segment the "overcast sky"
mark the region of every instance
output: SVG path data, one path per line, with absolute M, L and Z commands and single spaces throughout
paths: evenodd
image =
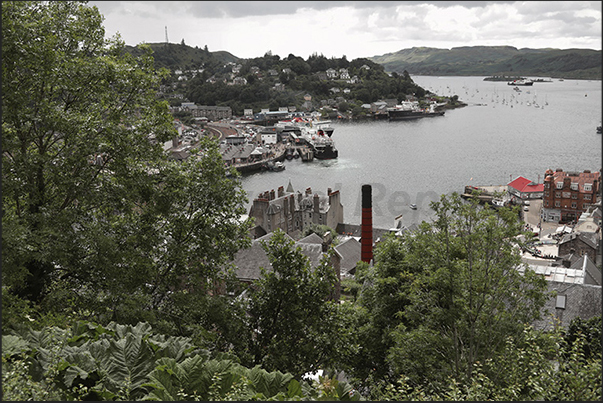
M 290 54 L 306 59 L 314 53 L 337 58 L 345 55 L 348 60 L 381 55 L 412 47 L 432 47 L 446 49 L 461 46 L 513 46 L 517 48 L 581 48 L 601 50 L 602 38 L 601 1 L 434 1 L 430 2 L 412 1 L 90 1 L 89 5 L 96 5 L 105 19 L 103 23 L 108 38 L 119 33 L 127 45 L 165 42 L 167 34 L 169 43 L 184 43 L 190 46 L 207 47 L 211 51 L 225 50 L 240 58 L 262 57 L 268 50 L 284 59 Z

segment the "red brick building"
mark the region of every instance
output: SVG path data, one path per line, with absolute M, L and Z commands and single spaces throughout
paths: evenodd
M 542 217 L 544 221 L 562 222 L 568 222 L 577 221 L 582 212 L 586 211 L 588 207 L 596 202 L 600 183 L 600 172 L 592 172 L 588 169 L 583 172 L 568 172 L 558 169 L 554 172 L 550 169 L 545 172 Z

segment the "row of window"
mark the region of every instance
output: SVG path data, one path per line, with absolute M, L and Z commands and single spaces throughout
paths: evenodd
M 588 183 L 587 183 L 585 184 L 584 185 L 584 191 L 588 192 L 592 191 L 592 184 Z M 570 185 L 570 189 L 573 190 L 578 191 L 579 189 L 579 184 L 577 183 L 571 183 Z M 564 184 L 562 181 L 556 183 L 556 188 L 558 189 L 562 189 Z M 545 183 L 544 185 L 545 189 L 549 189 L 549 183 Z
M 578 199 L 578 195 L 577 193 L 565 192 L 555 192 L 555 198 L 565 198 L 567 199 L 571 197 L 573 199 Z M 591 195 L 589 194 L 583 194 L 583 200 L 591 200 Z M 550 194 L 547 190 L 544 193 L 544 198 L 548 198 Z
M 560 201 L 555 201 L 554 203 L 554 207 L 559 208 L 561 207 L 561 205 Z M 577 209 L 578 207 L 576 202 L 572 202 L 571 204 L 571 208 L 573 209 Z M 550 207 L 549 205 L 549 201 L 545 199 L 544 203 L 544 207 Z M 583 206 L 583 210 L 586 210 L 586 206 L 587 205 Z

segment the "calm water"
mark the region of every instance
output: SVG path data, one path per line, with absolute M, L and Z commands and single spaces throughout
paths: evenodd
M 363 123 L 333 123 L 335 130 L 333 138 L 339 151 L 337 160 L 303 162 L 299 159 L 285 161 L 286 169 L 281 172 L 259 172 L 243 177 L 242 184 L 249 197 L 247 208 L 259 193 L 292 183 L 294 189 L 302 192 L 308 187 L 320 194 L 325 194 L 328 188 L 341 191 L 345 223 L 361 224 L 361 185 L 372 184 L 373 216 L 374 227 L 392 228 L 396 216 L 403 214 L 403 223 L 407 226 L 432 217 L 429 202 L 454 191 L 462 193 L 465 185 L 504 185 L 519 175 L 541 183 L 545 170 L 560 168 L 566 171 L 601 170 L 601 135 L 595 131 L 602 119 L 601 81 L 570 80 L 536 83 L 531 87 L 520 87 L 520 94 L 505 82 L 482 81 L 484 77 L 446 77 L 412 76 L 417 84 L 440 95 L 458 95 L 468 106 L 446 112 L 445 116 L 403 122 L 374 121 Z M 409 203 L 417 204 L 418 210 L 410 210 Z

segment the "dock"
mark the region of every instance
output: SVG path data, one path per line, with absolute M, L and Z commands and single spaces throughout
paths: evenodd
M 460 196 L 465 199 L 473 198 L 477 198 L 480 202 L 487 203 L 493 203 L 494 199 L 504 201 L 503 199 L 507 192 L 507 185 L 474 186 L 466 185 L 463 194 Z M 475 191 L 480 192 L 480 194 L 476 196 L 472 193 Z
M 297 152 L 298 152 L 302 160 L 306 162 L 313 161 L 314 157 L 313 152 L 311 148 L 307 146 L 298 146 L 297 148 Z

